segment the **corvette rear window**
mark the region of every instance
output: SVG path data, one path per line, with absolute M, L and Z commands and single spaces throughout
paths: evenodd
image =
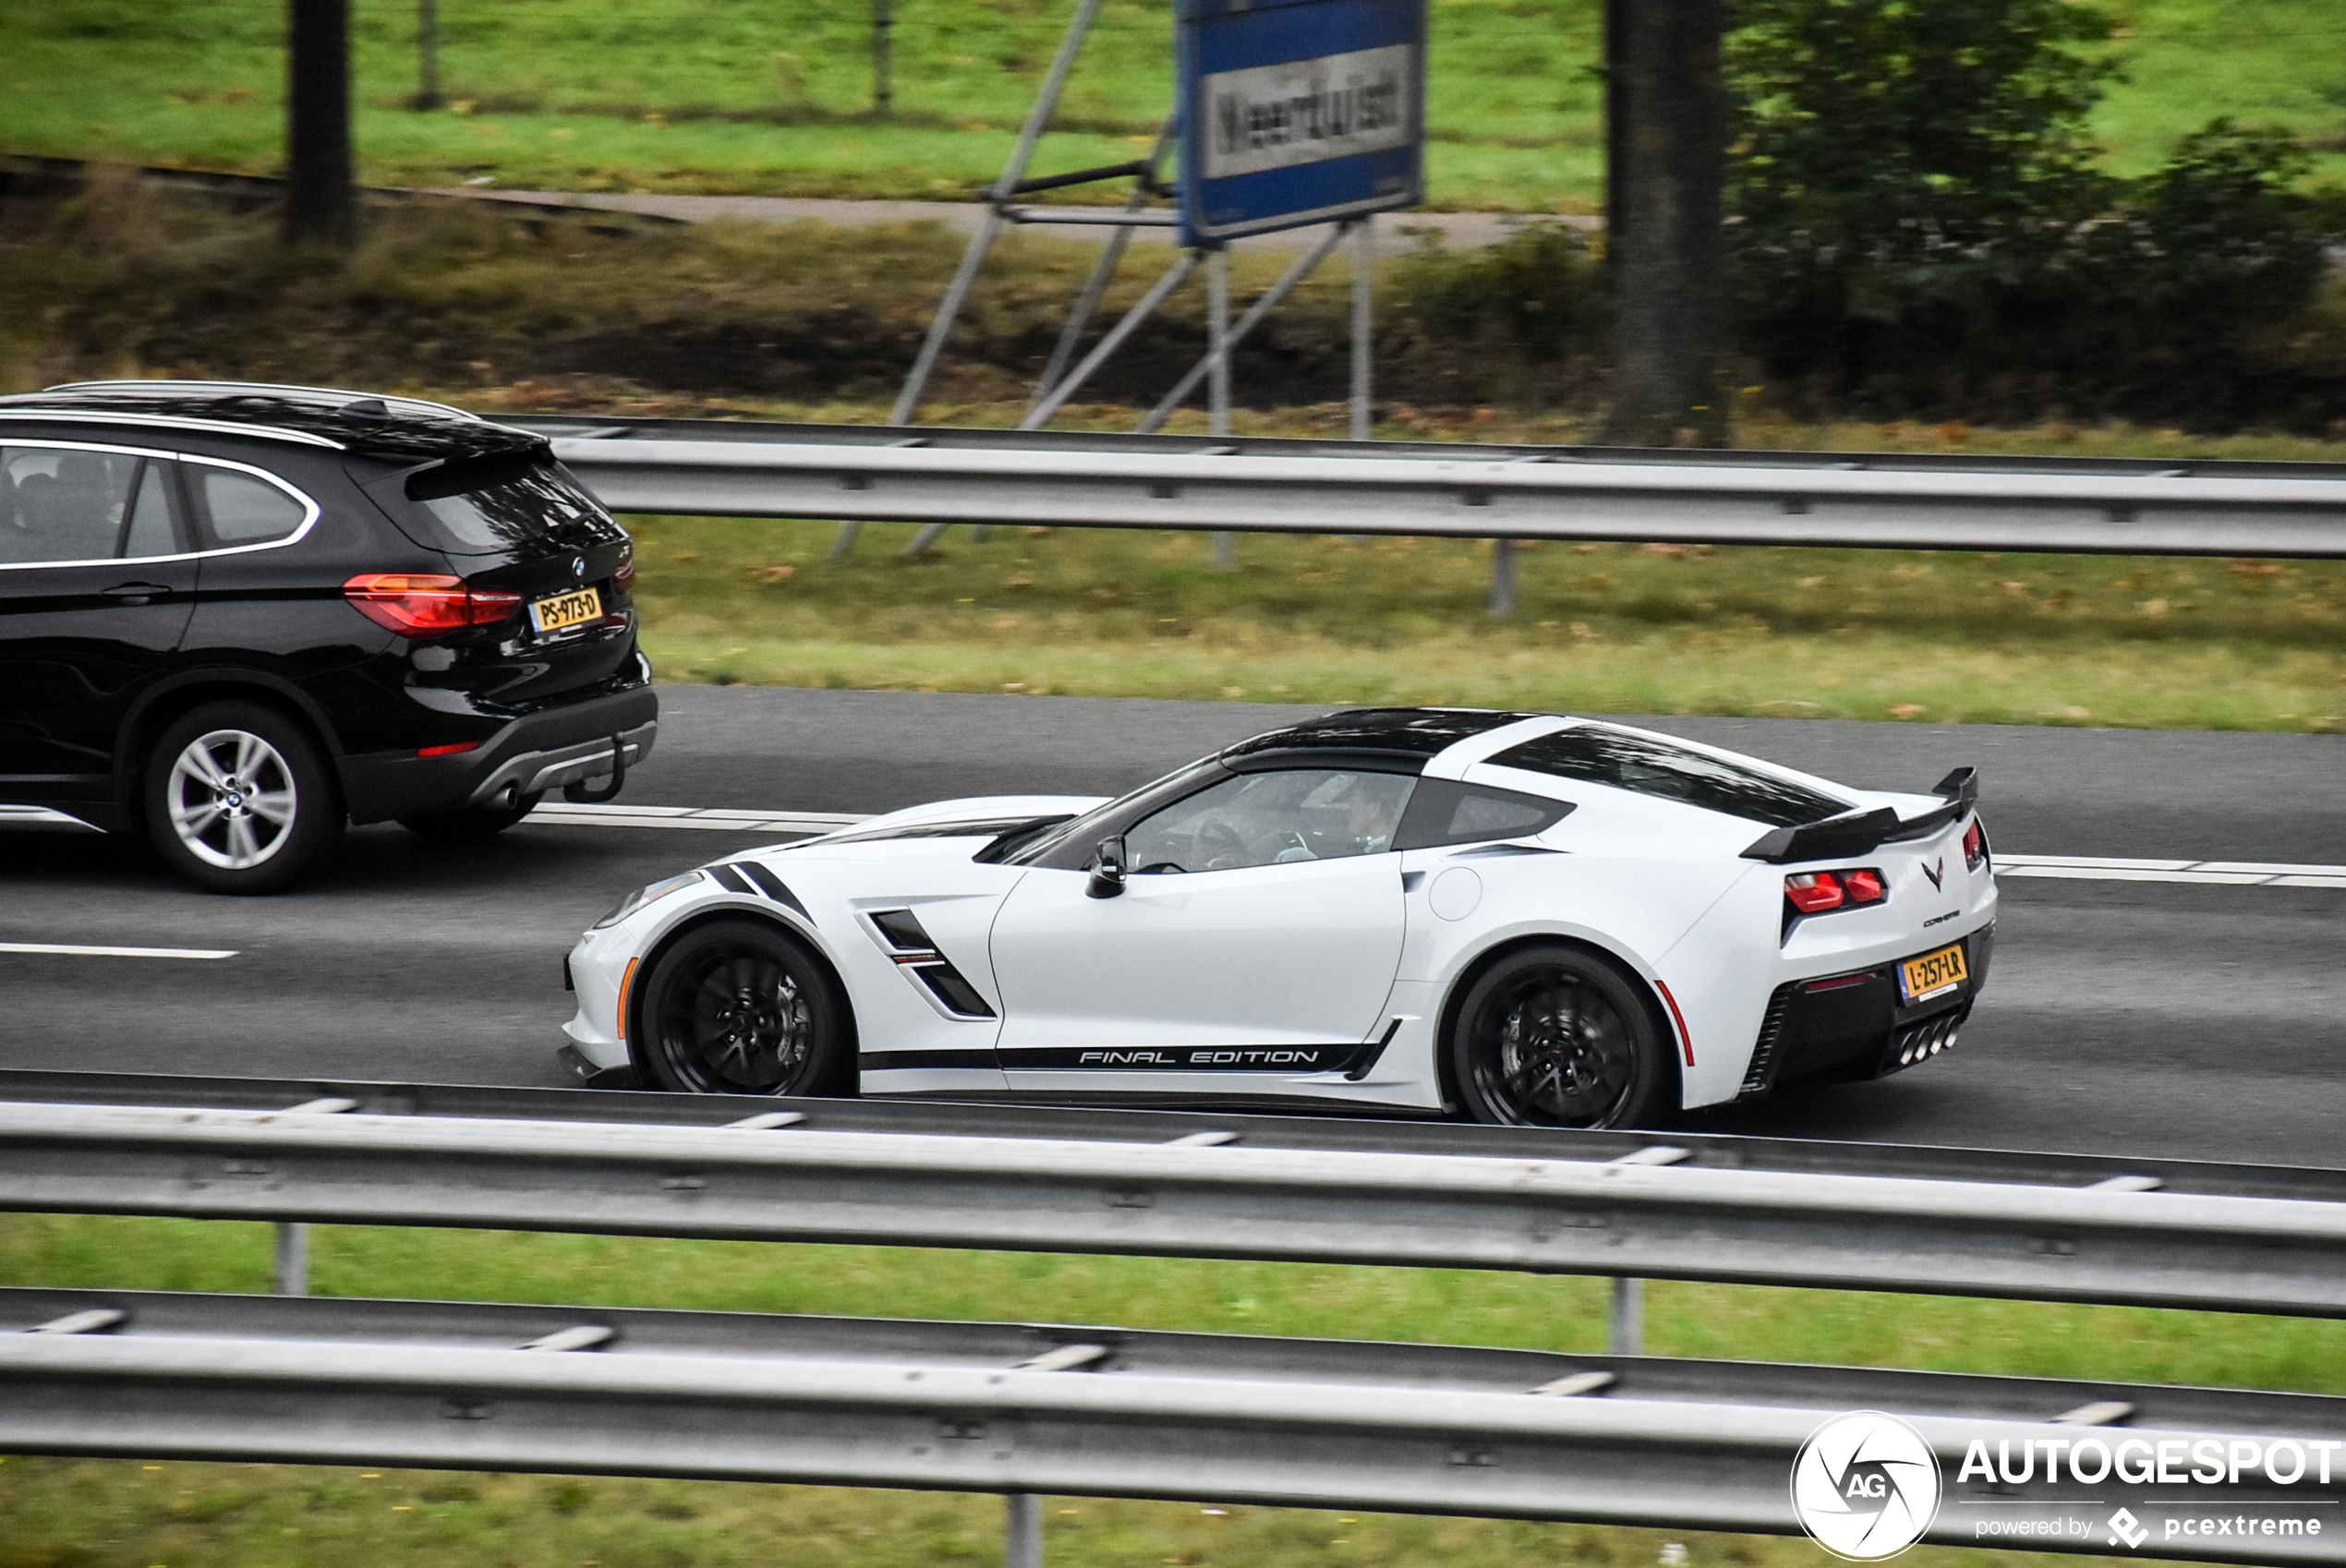
M 1498 765 L 1669 800 L 1775 826 L 1798 826 L 1851 811 L 1851 803 L 1736 763 L 1606 727 L 1584 724 L 1526 742 L 1489 759 Z

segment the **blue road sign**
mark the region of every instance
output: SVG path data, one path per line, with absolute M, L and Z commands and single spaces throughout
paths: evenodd
M 1180 204 L 1184 243 L 1193 245 L 1416 205 L 1421 200 L 1426 0 L 1179 0 L 1179 96 L 1182 115 Z

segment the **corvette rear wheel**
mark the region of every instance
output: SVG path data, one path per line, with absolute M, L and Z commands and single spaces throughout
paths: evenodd
M 853 1093 L 854 1071 L 846 1004 L 826 967 L 800 942 L 769 925 L 747 921 L 724 921 L 694 929 L 668 948 L 652 966 L 638 1008 L 641 1053 L 660 1085 L 675 1092 L 778 1095 Z
M 1643 984 L 1610 960 L 1580 948 L 1556 945 L 1522 949 L 1503 959 L 1473 983 L 1456 1016 L 1447 1047 L 1454 1080 L 1469 1115 L 1481 1123 L 1588 1128 L 1649 1126 L 1668 1108 L 1676 1081 L 1668 1047 L 1645 1000 Z

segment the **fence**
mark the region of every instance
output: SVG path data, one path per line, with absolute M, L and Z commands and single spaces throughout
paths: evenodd
M 1022 1107 L 711 1098 L 433 1086 L 9 1073 L 0 1082 L 0 1209 L 277 1220 L 289 1239 L 312 1221 L 1467 1266 L 2346 1315 L 2346 1172 L 1698 1137 L 1660 1145 L 1635 1135 Z M 1790 1458 L 1821 1419 L 1852 1407 L 1899 1412 L 1951 1463 L 1979 1441 L 2077 1444 L 2082 1428 L 2114 1428 L 2109 1444 L 2279 1440 L 2346 1449 L 2346 1399 L 1893 1371 L 1052 1328 L 591 1309 L 0 1290 L 0 1449 L 559 1470 L 954 1488 L 1010 1493 L 1014 1562 L 1037 1562 L 1036 1490 L 1790 1531 Z M 1970 1540 L 2020 1506 L 2087 1502 L 2054 1477 L 1953 1491 L 1929 1539 Z M 2346 1528 L 2267 1541 L 2162 1541 L 2160 1552 L 2226 1561 L 2346 1562 Z
M 1637 449 L 1215 439 L 694 421 L 523 418 L 508 421 L 544 432 L 609 507 L 621 512 L 926 523 L 918 547 L 950 524 L 1040 525 L 1532 539 L 2254 557 L 2346 555 L 2346 470 L 2333 464 L 1884 456 L 1880 454 L 1663 452 Z M 1493 612 L 1513 608 L 1513 555 L 1503 548 L 1494 559 Z

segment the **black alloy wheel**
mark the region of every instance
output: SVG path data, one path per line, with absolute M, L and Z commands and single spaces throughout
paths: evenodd
M 1639 982 L 1611 960 L 1588 950 L 1559 945 L 1525 948 L 1503 958 L 1473 983 L 1456 1016 L 1447 1047 L 1454 1082 L 1468 1112 L 1476 1121 L 1503 1125 L 1590 1128 L 1649 1126 L 1670 1107 L 1677 1084 L 1673 1059 Z
M 661 1086 L 674 1092 L 775 1095 L 852 1094 L 855 1077 L 846 1005 L 828 970 L 803 944 L 770 925 L 752 921 L 722 921 L 694 929 L 671 945 L 653 965 L 635 1012 L 641 1056 Z
M 398 818 L 402 826 L 421 837 L 440 842 L 465 842 L 484 839 L 520 823 L 543 799 L 542 791 L 523 796 L 509 805 L 492 804 L 474 806 L 439 814 Z
M 210 891 L 232 894 L 264 894 L 284 887 L 311 869 L 340 838 L 346 818 L 331 768 L 306 730 L 283 713 L 256 702 L 225 701 L 203 705 L 169 725 L 159 737 L 145 767 L 141 790 L 143 817 L 154 848 L 181 875 Z

